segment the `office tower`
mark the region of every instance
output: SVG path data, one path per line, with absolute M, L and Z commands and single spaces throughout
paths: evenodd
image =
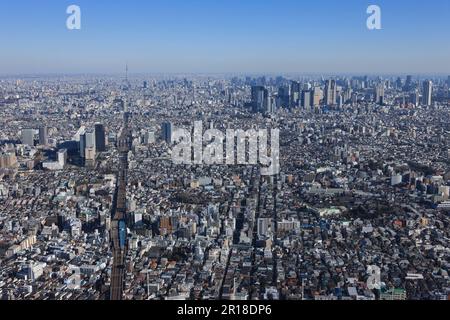
M 172 123 L 168 122 L 164 122 L 162 125 L 162 138 L 167 144 L 171 144 L 172 142 L 172 135 L 173 127 Z
M 320 105 L 320 101 L 322 100 L 322 92 L 320 88 L 321 87 L 314 87 L 312 94 L 312 104 L 313 106 L 317 106 Z
M 283 86 L 279 88 L 278 93 L 278 97 L 279 105 L 284 108 L 289 108 L 290 106 L 290 95 L 291 97 L 290 90 L 291 90 L 290 86 Z
M 432 104 L 432 95 L 433 85 L 432 81 L 428 80 L 423 82 L 423 104 L 426 106 L 431 106 Z
M 300 83 L 296 81 L 292 81 L 291 83 L 290 96 L 290 100 L 289 107 L 291 108 L 295 108 L 300 106 L 301 92 L 301 87 Z
M 415 91 L 412 95 L 411 102 L 412 100 L 412 102 L 416 107 L 420 105 L 420 94 L 419 90 L 415 90 Z
M 268 95 L 268 92 L 266 92 L 266 94 L 264 98 L 263 111 L 263 112 L 265 115 L 269 115 L 275 113 L 276 107 L 276 101 L 274 97 Z
M 450 76 L 448 76 L 447 83 L 448 87 L 450 87 Z
M 375 89 L 375 103 L 381 105 L 385 104 L 384 103 L 384 94 L 385 90 L 384 83 L 380 83 L 382 84 L 378 84 Z
M 30 146 L 34 146 L 34 137 L 35 133 L 34 129 L 23 129 L 22 132 L 22 136 L 21 140 L 22 144 Z
M 64 168 L 67 162 L 68 155 L 67 150 L 68 149 L 63 149 L 58 151 L 58 163 L 62 169 L 63 168 Z
M 96 124 L 95 125 L 95 141 L 96 151 L 99 152 L 105 152 L 106 150 L 106 144 L 105 129 L 103 125 L 98 123 Z
M 308 90 L 303 90 L 301 96 L 301 105 L 305 110 L 309 110 L 311 107 L 313 103 L 313 98 L 312 91 Z
M 79 153 L 81 158 L 85 158 L 86 142 L 86 136 L 84 132 L 80 134 L 79 139 Z
M 404 91 L 409 91 L 413 89 L 412 75 L 408 75 L 406 79 L 405 88 L 404 86 Z
M 396 81 L 396 89 L 400 90 L 401 89 L 403 88 L 403 83 L 401 78 L 399 76 Z
M 339 108 L 342 108 L 344 104 L 344 97 L 343 93 L 339 92 L 338 91 L 337 100 L 337 104 Z
M 262 86 L 252 86 L 251 91 L 251 99 L 252 113 L 256 113 L 263 109 L 264 93 L 266 89 Z
M 269 103 L 269 93 L 267 89 L 265 87 L 261 86 L 255 86 L 253 87 L 252 88 L 252 103 L 251 101 L 252 108 L 252 112 L 254 113 L 263 112 L 263 113 L 267 112 Z
M 336 81 L 334 80 L 328 80 L 325 87 L 325 104 L 329 106 L 331 105 L 335 105 L 336 103 L 336 98 L 337 92 Z
M 85 133 L 86 140 L 86 144 L 85 148 L 92 148 L 96 149 L 96 144 L 95 131 L 91 130 L 90 130 Z
M 39 128 L 39 145 L 40 145 L 44 146 L 48 144 L 48 128 L 44 126 L 43 126 Z
M 148 88 L 148 82 L 147 81 L 143 81 L 143 88 L 146 89 Z

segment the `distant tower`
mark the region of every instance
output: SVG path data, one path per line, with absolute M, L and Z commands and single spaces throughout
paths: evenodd
M 162 137 L 164 141 L 168 144 L 171 144 L 172 142 L 172 136 L 173 126 L 171 122 L 164 122 L 162 125 Z
M 385 104 L 384 103 L 384 95 L 385 87 L 384 83 L 381 83 L 377 85 L 376 88 L 375 103 L 381 105 Z
M 262 112 L 264 109 L 264 102 L 267 90 L 262 86 L 253 86 L 251 90 L 251 96 L 252 102 L 251 100 L 252 108 L 252 112 L 255 113 Z
M 95 125 L 95 140 L 96 150 L 99 152 L 104 152 L 106 151 L 105 134 L 105 129 L 103 125 L 103 124 L 98 123 L 96 124 Z
M 39 145 L 43 145 L 44 146 L 48 144 L 48 128 L 44 126 L 43 126 L 39 128 Z
M 325 87 L 325 101 L 326 105 L 330 106 L 331 105 L 335 105 L 336 103 L 336 98 L 337 92 L 336 81 L 334 80 L 328 80 Z
M 432 104 L 432 98 L 433 82 L 429 80 L 423 82 L 423 104 L 427 106 L 431 106 Z
M 413 85 L 412 76 L 410 75 L 408 75 L 406 79 L 405 88 L 404 86 L 404 91 L 411 91 L 413 89 Z

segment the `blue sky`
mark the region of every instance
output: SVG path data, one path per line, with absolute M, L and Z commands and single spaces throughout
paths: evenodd
M 0 73 L 121 73 L 127 61 L 132 72 L 140 73 L 155 72 L 196 72 L 283 73 L 287 72 L 310 73 L 450 73 L 450 0 L 341 0 L 76 0 L 2 0 L 0 4 Z M 72 4 L 80 5 L 82 14 L 82 29 L 74 31 L 66 30 L 66 8 Z M 367 8 L 372 3 L 382 8 L 382 30 L 370 31 L 366 28 Z

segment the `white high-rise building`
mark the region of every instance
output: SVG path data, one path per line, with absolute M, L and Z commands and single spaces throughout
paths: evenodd
M 58 151 L 58 163 L 61 168 L 64 168 L 67 162 L 68 155 L 67 149 L 63 149 Z
M 433 82 L 429 80 L 423 82 L 423 104 L 427 106 L 431 106 L 432 104 L 432 96 L 433 86 Z

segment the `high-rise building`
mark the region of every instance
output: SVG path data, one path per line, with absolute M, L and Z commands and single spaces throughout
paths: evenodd
M 266 114 L 272 114 L 275 110 L 276 106 L 276 102 L 274 98 L 269 95 L 269 91 L 263 86 L 253 86 L 252 89 L 252 100 L 251 104 L 253 113 L 257 113 L 260 112 Z
M 310 109 L 313 104 L 313 92 L 310 90 L 303 90 L 301 96 L 301 106 L 306 110 L 310 110 Z
M 284 108 L 288 108 L 290 107 L 291 91 L 291 86 L 289 85 L 284 85 L 286 86 L 281 86 L 278 91 L 278 97 L 279 105 Z
M 320 101 L 321 101 L 323 96 L 320 87 L 314 87 L 314 88 L 312 92 L 312 104 L 313 106 L 317 106 L 320 105 Z
M 93 130 L 88 130 L 90 131 L 86 131 L 85 135 L 86 139 L 86 144 L 85 148 L 91 148 L 96 149 L 96 144 L 95 131 Z
M 79 135 L 79 153 L 81 158 L 85 158 L 86 142 L 86 136 L 84 132 Z
M 292 108 L 296 108 L 300 106 L 301 94 L 301 87 L 300 83 L 296 81 L 292 81 L 291 83 L 290 96 L 290 100 L 289 107 Z
M 269 96 L 267 91 L 267 95 L 265 96 L 264 103 L 264 107 L 263 112 L 265 115 L 269 115 L 275 113 L 276 109 L 276 100 L 273 96 Z
M 384 83 L 381 83 L 377 85 L 375 91 L 376 91 L 375 96 L 375 103 L 383 106 L 384 102 L 385 87 Z
M 330 106 L 331 105 L 335 105 L 336 103 L 337 88 L 335 80 L 328 80 L 325 87 L 325 104 Z
M 419 90 L 415 90 L 415 92 L 413 93 L 411 98 L 412 102 L 416 107 L 420 105 L 420 94 Z
M 396 81 L 396 89 L 400 90 L 403 89 L 403 83 L 401 78 L 399 76 Z
M 450 86 L 450 76 L 449 74 L 447 81 L 447 84 L 449 88 Z
M 264 108 L 264 100 L 266 95 L 268 94 L 266 89 L 262 86 L 253 86 L 251 92 L 251 99 L 252 99 L 251 103 L 252 107 L 252 111 L 253 113 L 257 113 L 263 110 Z
M 432 81 L 428 80 L 427 80 L 423 82 L 423 104 L 426 106 L 431 106 L 432 104 L 432 95 L 433 85 Z
M 33 129 L 23 129 L 22 131 L 22 135 L 21 140 L 22 144 L 30 146 L 34 146 L 34 142 L 35 130 Z
M 99 123 L 98 123 L 96 124 L 95 125 L 95 141 L 96 151 L 99 152 L 105 152 L 106 150 L 106 144 L 105 129 L 103 125 Z
M 39 128 L 39 145 L 40 145 L 44 146 L 48 144 L 48 128 L 44 126 L 43 126 Z
M 408 75 L 406 79 L 406 82 L 404 87 L 404 91 L 411 91 L 413 89 L 413 85 L 412 76 L 410 75 Z
M 173 126 L 171 122 L 164 122 L 162 125 L 162 138 L 167 144 L 171 144 L 172 142 Z
M 67 149 L 63 149 L 58 151 L 58 163 L 61 168 L 64 168 L 67 162 L 68 154 Z

